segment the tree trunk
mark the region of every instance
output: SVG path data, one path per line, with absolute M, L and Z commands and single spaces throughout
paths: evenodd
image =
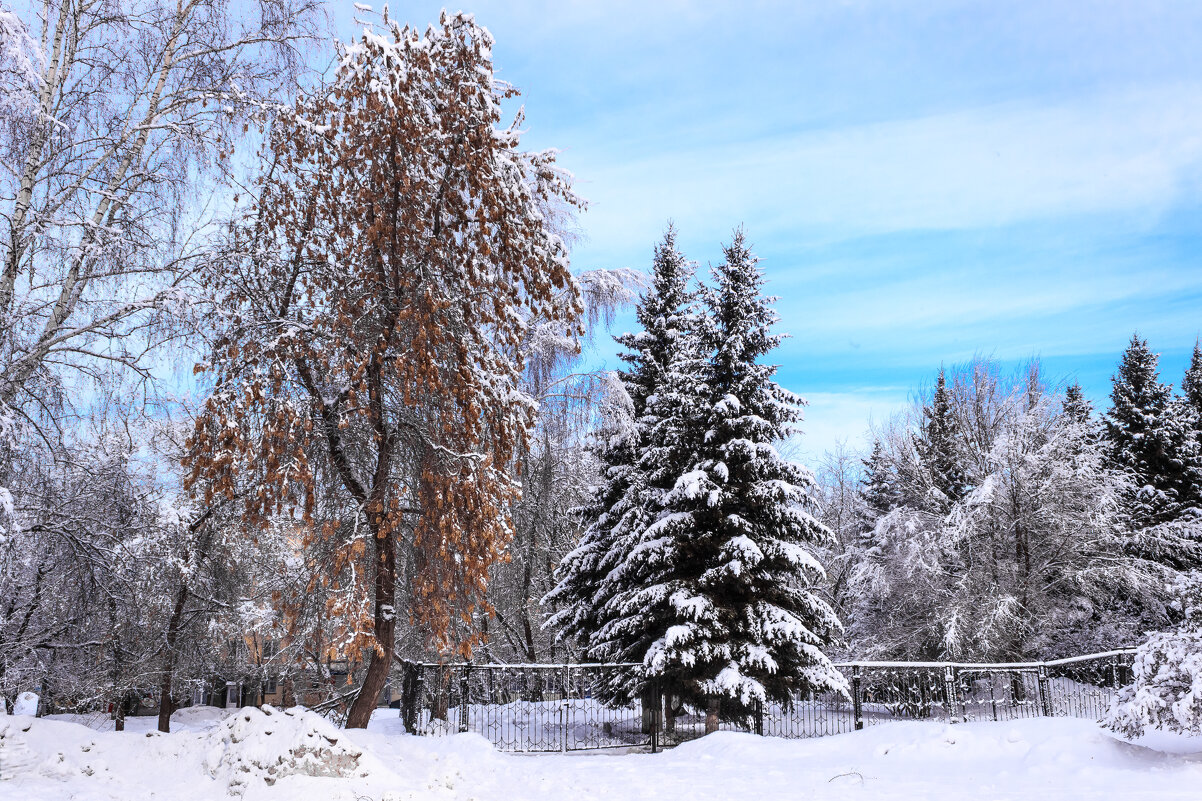
M 437 685 L 433 696 L 432 711 L 432 718 L 437 720 L 446 721 L 448 718 L 450 671 L 449 667 L 440 665 L 437 669 Z M 527 700 L 524 696 L 522 700 Z
M 648 684 L 641 693 L 641 733 L 648 734 L 659 731 L 659 710 L 661 701 L 652 685 Z
M 533 663 L 537 662 L 532 623 L 530 617 L 531 592 L 536 541 L 532 532 L 524 563 L 521 612 L 525 652 L 525 656 L 528 662 Z
M 174 707 L 171 695 L 177 643 L 188 592 L 186 580 L 181 577 L 181 584 L 178 590 L 166 636 L 166 647 L 160 681 L 160 692 L 158 730 L 165 733 L 170 732 L 170 720 Z
M 402 695 L 400 705 L 400 714 L 406 732 L 416 735 L 420 712 L 419 706 L 420 700 L 420 667 L 413 663 L 405 663 L 403 672 Z
M 125 727 L 125 716 L 126 694 L 122 693 L 117 699 L 115 703 L 114 714 L 115 731 L 124 731 Z
M 713 697 L 707 700 L 705 727 L 705 734 L 709 734 L 717 731 L 719 726 L 719 721 L 720 699 Z
M 396 580 L 396 553 L 395 540 L 390 530 L 380 537 L 378 530 L 374 538 L 377 563 L 375 582 L 375 593 L 374 632 L 376 647 L 371 656 L 364 682 L 351 707 L 346 724 L 346 728 L 366 728 L 389 676 L 393 657 L 396 613 L 394 604 Z
M 166 648 L 160 682 L 160 707 L 158 723 L 158 730 L 167 734 L 170 730 L 170 718 L 174 708 L 171 693 L 175 663 L 176 647 L 182 627 L 183 616 L 190 590 L 186 575 L 181 573 L 179 586 L 166 634 Z M 207 552 L 212 541 L 213 533 L 212 527 L 207 527 L 198 537 L 193 567 L 200 568 L 207 556 Z M 189 527 L 189 533 L 195 533 L 205 526 L 213 511 L 213 507 L 209 506 Z

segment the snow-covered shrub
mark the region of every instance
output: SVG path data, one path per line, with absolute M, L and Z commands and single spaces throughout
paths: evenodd
M 338 777 L 364 776 L 367 772 L 363 752 L 346 739 L 345 734 L 316 713 L 300 708 L 285 710 L 265 706 L 260 709 L 245 707 L 215 728 L 208 736 L 209 748 L 204 761 L 205 767 L 214 777 L 227 783 L 232 794 L 240 795 L 253 783 L 261 781 L 269 785 L 286 776 L 295 775 Z
M 1120 692 L 1108 721 L 1110 727 L 1128 736 L 1139 737 L 1147 726 L 1196 736 L 1202 733 L 1202 630 L 1183 630 L 1154 634 L 1137 652 L 1134 667 L 1134 683 Z
M 1180 585 L 1184 622 L 1174 631 L 1155 633 L 1138 649 L 1133 666 L 1133 683 L 1121 690 L 1106 720 L 1109 727 L 1128 736 L 1139 737 L 1148 726 L 1184 734 L 1202 735 L 1202 575 L 1194 574 Z

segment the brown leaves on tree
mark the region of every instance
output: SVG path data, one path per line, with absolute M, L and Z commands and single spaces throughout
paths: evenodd
M 258 202 L 238 235 L 248 255 L 238 271 L 220 276 L 232 324 L 212 356 L 215 387 L 191 440 L 191 485 L 207 498 L 248 485 L 242 522 L 251 529 L 292 513 L 305 530 L 304 547 L 327 554 L 323 567 L 342 586 L 335 607 L 348 618 L 348 647 L 391 656 L 398 543 L 412 545 L 414 616 L 441 649 L 471 648 L 462 626 L 482 604 L 489 568 L 502 554 L 510 531 L 507 509 L 520 490 L 509 468 L 532 423 L 535 406 L 519 389 L 522 337 L 530 317 L 562 321 L 567 334 L 577 334 L 580 305 L 563 243 L 553 229 L 554 210 L 581 205 L 549 153 L 521 153 L 515 128 L 502 129 L 500 101 L 515 92 L 493 80 L 489 34 L 466 17 L 446 15 L 424 35 L 393 24 L 387 36 L 370 33 L 345 51 L 329 89 L 306 97 L 270 129 Z

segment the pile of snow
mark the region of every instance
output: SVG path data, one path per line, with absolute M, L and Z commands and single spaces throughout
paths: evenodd
M 346 737 L 345 733 L 317 714 L 299 707 L 282 711 L 266 705 L 259 709 L 248 707 L 242 709 L 211 730 L 207 737 L 208 748 L 204 758 L 204 766 L 212 776 L 227 786 L 232 794 L 240 795 L 252 784 L 273 785 L 282 778 L 295 775 L 318 777 L 366 777 L 369 773 L 368 757 Z
M 1088 720 L 1035 718 L 1021 721 L 956 724 L 894 721 L 847 734 L 799 740 L 764 738 L 748 734 L 719 732 L 653 757 L 638 755 L 582 761 L 573 778 L 577 787 L 604 787 L 613 797 L 640 798 L 671 797 L 674 790 L 697 801 L 726 799 L 734 787 L 739 797 L 764 799 L 926 799 L 951 801 L 974 795 L 982 798 L 1129 799 L 1197 799 L 1202 780 L 1202 762 L 1189 754 L 1202 752 L 1202 741 L 1177 742 L 1182 756 L 1117 740 Z
M 14 710 L 13 714 L 16 716 L 36 716 L 39 702 L 39 696 L 31 692 L 22 692 L 16 698 L 14 704 Z
M 12 779 L 33 769 L 37 760 L 27 741 L 27 734 L 31 726 L 31 722 L 12 718 L 6 716 L 0 722 L 0 781 Z M 0 709 L 3 709 L 3 702 L 0 698 Z
M 171 731 L 203 731 L 213 728 L 237 711 L 225 708 L 203 705 L 197 705 L 176 710 L 171 717 Z M 157 717 L 155 721 L 157 726 Z
M 107 771 L 108 767 L 104 760 L 96 759 L 94 733 L 77 725 L 48 721 L 27 716 L 0 719 L 0 777 L 4 782 L 0 791 L 0 798 L 9 798 L 4 792 L 12 792 L 11 788 L 20 787 L 24 791 L 34 780 L 49 780 L 53 785 L 86 779 Z M 23 792 L 12 797 L 39 797 Z

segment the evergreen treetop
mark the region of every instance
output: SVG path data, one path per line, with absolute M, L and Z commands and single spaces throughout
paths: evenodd
M 874 438 L 873 447 L 868 459 L 863 460 L 865 471 L 862 479 L 860 494 L 871 511 L 874 517 L 879 517 L 893 510 L 899 503 L 894 470 L 888 455 L 885 451 L 883 444 L 879 438 Z
M 1103 418 L 1109 458 L 1113 464 L 1131 475 L 1136 496 L 1131 499 L 1132 519 L 1139 525 L 1169 522 L 1197 506 L 1202 485 L 1202 461 L 1197 440 L 1189 426 L 1189 417 L 1184 403 L 1173 398 L 1171 385 L 1159 383 L 1158 356 L 1149 349 L 1146 341 L 1134 334 L 1113 379 L 1111 407 Z
M 1192 425 L 1196 431 L 1202 432 L 1202 343 L 1196 340 L 1192 354 L 1190 364 L 1183 377 L 1181 385 L 1182 395 L 1190 413 Z
M 1085 397 L 1081 385 L 1077 383 L 1073 383 L 1066 388 L 1062 408 L 1065 415 L 1076 424 L 1083 425 L 1088 425 L 1091 419 L 1093 411 L 1092 405 Z
M 946 383 L 945 371 L 941 368 L 938 374 L 935 390 L 930 403 L 923 407 L 923 423 L 920 436 L 914 442 L 934 493 L 935 506 L 945 508 L 964 497 L 968 492 L 967 479 L 962 468 L 956 441 L 956 423 L 952 410 L 950 395 Z

